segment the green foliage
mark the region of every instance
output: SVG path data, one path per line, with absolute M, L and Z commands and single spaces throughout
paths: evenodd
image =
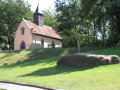
M 86 38 L 87 36 L 88 38 L 87 42 L 90 42 L 87 45 L 88 46 L 108 46 L 116 46 L 119 41 L 120 35 L 120 4 L 119 0 L 56 0 L 56 10 L 58 14 L 57 17 L 59 22 L 61 22 L 61 23 L 58 28 L 60 32 L 66 32 L 67 29 L 69 31 L 78 29 L 82 37 L 84 34 Z M 86 44 L 85 42 L 81 40 L 81 42 L 82 42 L 85 47 L 86 45 Z M 100 42 L 99 44 L 96 42 Z M 97 35 L 100 34 L 101 36 Z M 74 46 L 76 43 L 75 41 Z M 87 38 L 83 39 L 84 40 Z M 72 40 L 71 42 L 73 42 Z M 66 35 L 67 37 L 67 34 Z
M 59 29 L 60 31 L 66 29 L 68 30 L 77 29 L 77 27 L 79 24 L 81 20 L 80 16 L 77 15 L 80 15 L 80 11 L 79 13 L 80 9 L 80 2 L 77 0 L 68 0 L 70 1 L 66 0 L 56 0 L 56 11 L 59 13 L 57 15 L 58 21 L 62 22 L 61 23 L 59 27 Z
M 43 11 L 44 15 L 44 24 L 52 27 L 56 30 L 58 30 L 58 27 L 60 23 L 59 21 L 58 23 L 55 12 L 51 12 L 50 10 L 45 10 Z
M 77 48 L 61 48 L 55 49 L 49 49 L 31 50 L 14 52 L 0 53 L 0 62 L 1 64 L 1 60 L 6 61 L 6 63 L 11 62 L 11 64 L 2 66 L 0 66 L 0 80 L 11 81 L 25 83 L 35 84 L 40 85 L 53 87 L 62 89 L 73 90 L 78 90 L 82 89 L 86 90 L 90 89 L 91 90 L 96 90 L 107 89 L 112 90 L 119 89 L 120 87 L 120 80 L 118 79 L 120 72 L 119 74 L 120 68 L 120 64 L 101 66 L 92 68 L 80 69 L 74 69 L 58 68 L 56 67 L 56 63 L 59 58 L 64 55 L 76 52 L 77 50 Z M 98 48 L 82 48 L 82 52 L 85 51 L 88 53 L 101 54 L 107 55 L 111 54 L 115 54 L 120 56 L 120 47 L 115 47 L 117 48 L 113 48 L 105 49 L 99 48 L 101 50 L 97 50 Z M 15 61 L 19 61 L 18 60 L 23 60 L 24 61 L 20 61 L 18 63 L 14 64 Z M 29 61 L 25 61 L 27 58 L 28 60 Z M 32 57 L 32 60 L 29 60 L 29 59 L 31 59 Z
M 77 37 L 76 34 L 74 30 L 70 31 L 71 30 L 64 30 L 64 31 L 59 33 L 62 35 L 63 41 L 63 47 L 76 47 L 77 46 L 76 39 L 77 41 Z
M 120 46 L 120 42 L 118 42 L 117 46 Z
M 91 15 L 95 17 L 93 18 L 92 16 L 92 20 L 93 19 L 98 22 L 96 23 L 98 26 L 100 31 L 101 31 L 103 42 L 104 44 L 108 44 L 104 41 L 107 41 L 104 39 L 107 39 L 105 34 L 107 34 L 104 32 L 109 32 L 109 38 L 108 36 L 109 41 L 113 42 L 111 43 L 107 42 L 110 43 L 107 45 L 112 46 L 116 46 L 119 41 L 119 39 L 118 39 L 120 36 L 120 18 L 119 20 L 120 15 L 120 11 L 119 0 L 85 0 L 87 1 L 82 0 L 82 12 L 85 17 L 89 15 L 91 16 Z M 107 27 L 108 24 L 109 26 L 109 31 L 108 31 L 104 28 Z
M 13 45 L 13 39 L 14 33 L 16 30 L 19 24 L 23 17 L 24 18 L 25 18 L 29 20 L 33 21 L 33 13 L 30 9 L 30 5 L 26 2 L 25 4 L 23 0 L 4 0 L 6 1 L 0 0 L 0 13 L 1 11 L 0 16 L 0 46 L 3 42 L 5 44 L 9 43 L 9 44 Z

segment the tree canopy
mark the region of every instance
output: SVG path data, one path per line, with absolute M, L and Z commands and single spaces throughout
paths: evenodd
M 81 42 L 82 46 L 115 46 L 119 43 L 120 33 L 120 0 L 56 0 L 56 10 L 58 14 L 57 17 L 59 22 L 61 22 L 61 23 L 58 28 L 59 28 L 60 32 L 64 33 L 62 35 L 65 40 L 67 38 L 68 41 L 71 41 L 65 46 L 69 46 L 70 44 L 70 42 L 74 42 L 70 38 L 71 38 L 71 33 L 69 32 L 75 32 L 76 29 L 78 29 L 81 35 Z M 75 36 L 76 35 L 72 33 L 72 35 L 76 38 Z M 73 46 L 76 46 L 76 44 L 74 43 Z
M 13 39 L 14 33 L 16 30 L 19 24 L 22 19 L 23 18 L 33 21 L 33 13 L 30 9 L 30 3 L 29 5 L 26 1 L 26 3 L 22 0 L 0 0 L 0 44 L 2 45 L 6 45 L 7 43 L 11 45 L 13 45 L 13 41 L 14 43 Z
M 63 47 L 76 47 L 77 45 L 77 41 L 76 30 L 78 30 L 80 34 L 81 42 L 81 46 L 85 47 L 88 46 L 100 46 L 98 47 L 107 46 L 115 46 L 119 45 L 120 41 L 120 0 L 56 0 L 55 3 L 55 7 L 56 11 L 44 10 L 44 24 L 52 27 L 56 30 L 57 30 L 60 35 L 62 36 L 63 40 Z M 33 21 L 33 13 L 30 9 L 30 4 L 27 2 L 22 1 L 24 0 L 0 0 L 0 45 L 6 45 L 7 43 L 11 45 L 13 45 L 13 39 L 14 33 L 18 26 L 23 17 L 24 18 L 28 20 Z

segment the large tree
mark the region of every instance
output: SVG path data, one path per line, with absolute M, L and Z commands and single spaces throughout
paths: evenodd
M 66 46 L 64 47 L 68 46 L 72 47 L 77 45 L 76 42 L 77 44 L 76 39 L 77 41 L 76 37 L 77 39 L 76 34 L 76 30 L 82 29 L 80 27 L 81 20 L 80 13 L 80 4 L 79 0 L 56 0 L 56 7 L 58 22 L 59 20 L 60 24 L 58 28 L 59 32 L 61 32 L 63 39 L 63 46 Z
M 97 6 L 99 11 L 100 11 L 99 15 L 96 16 L 98 20 L 98 23 L 100 24 L 96 24 L 100 26 L 98 27 L 102 27 L 101 30 L 103 43 L 105 44 L 106 42 L 105 38 L 106 28 L 107 26 L 105 25 L 109 24 L 109 39 L 108 39 L 110 43 L 109 42 L 110 47 L 112 45 L 117 45 L 118 41 L 119 43 L 120 33 L 120 0 L 81 0 L 82 2 L 82 11 L 84 16 L 86 16 L 90 14 L 90 13 L 93 9 L 95 5 Z
M 11 45 L 13 45 L 13 39 L 14 33 L 17 28 L 19 24 L 22 19 L 23 18 L 33 21 L 33 13 L 30 9 L 30 5 L 26 2 L 26 3 L 22 0 L 0 0 L 0 45 L 6 45 L 7 43 Z
M 44 25 L 47 25 L 53 27 L 57 32 L 58 29 L 58 25 L 59 27 L 60 22 L 57 21 L 56 14 L 54 11 L 55 10 L 43 10 L 44 16 Z
M 116 46 L 119 41 L 120 35 L 120 0 L 56 0 L 56 10 L 58 13 L 57 17 L 59 22 L 61 22 L 58 28 L 61 33 L 62 31 L 62 34 L 66 40 L 65 44 L 66 43 L 69 43 L 64 45 L 69 46 L 71 44 L 68 42 L 74 42 L 73 45 L 74 47 L 76 40 L 75 42 L 71 40 L 72 35 L 76 36 L 75 35 L 74 33 L 77 28 L 81 34 L 81 42 L 82 46 L 86 46 L 90 45 L 95 46 Z M 88 43 L 86 42 L 86 38 L 88 39 Z M 62 43 L 64 44 L 64 42 Z M 71 32 L 73 33 L 70 33 Z

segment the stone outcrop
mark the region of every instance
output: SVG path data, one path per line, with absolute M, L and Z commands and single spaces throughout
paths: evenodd
M 96 66 L 103 65 L 115 64 L 120 63 L 120 57 L 116 55 L 98 55 L 92 54 L 78 53 L 74 53 L 76 54 L 71 54 L 63 57 L 57 62 L 57 66 L 60 67 L 76 68 L 81 68 L 92 67 Z

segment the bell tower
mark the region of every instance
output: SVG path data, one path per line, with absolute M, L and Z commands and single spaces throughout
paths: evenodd
M 39 2 L 38 5 L 34 14 L 34 23 L 41 27 L 43 27 L 43 14 L 39 7 Z

